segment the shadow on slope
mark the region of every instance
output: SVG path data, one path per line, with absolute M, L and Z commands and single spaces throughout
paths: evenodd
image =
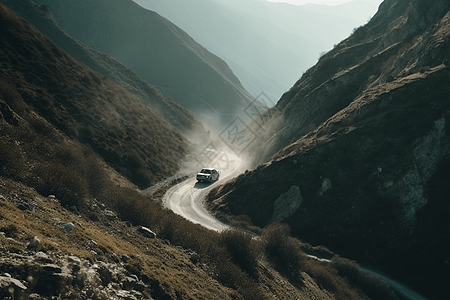
M 165 177 L 172 175 L 178 169 L 180 161 L 187 151 L 187 143 L 178 131 L 159 115 L 121 87 L 76 61 L 54 45 L 50 40 L 8 10 L 3 7 L 1 20 L 2 30 L 0 36 L 2 44 L 0 51 L 2 73 L 8 76 L 8 83 L 18 94 L 23 101 L 32 107 L 49 122 L 68 136 L 88 144 L 119 172 L 141 187 L 146 187 Z M 9 106 L 16 109 L 23 106 L 13 98 Z

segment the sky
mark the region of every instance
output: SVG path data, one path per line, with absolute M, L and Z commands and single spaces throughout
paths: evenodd
M 267 0 L 270 2 L 283 2 L 296 5 L 301 5 L 310 3 L 315 4 L 321 4 L 328 5 L 332 5 L 332 6 L 341 4 L 353 1 L 351 0 Z M 380 4 L 382 1 L 383 0 L 379 0 Z

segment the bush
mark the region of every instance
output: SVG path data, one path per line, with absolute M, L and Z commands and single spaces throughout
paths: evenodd
M 240 266 L 244 270 L 253 276 L 256 275 L 258 260 L 260 257 L 262 252 L 261 243 L 254 239 L 252 235 L 241 230 L 226 230 L 220 234 L 219 242 L 227 249 L 231 256 L 233 262 Z
M 386 281 L 374 275 L 368 273 L 361 270 L 359 265 L 355 262 L 344 258 L 338 257 L 334 257 L 331 262 L 334 267 L 339 273 L 339 275 L 347 279 L 351 283 L 359 287 L 369 298 L 374 300 L 379 299 L 381 300 L 398 299 L 395 293 L 390 286 Z
M 30 180 L 30 185 L 36 189 L 41 195 L 47 196 L 51 194 L 56 196 L 56 198 L 60 200 L 62 205 L 66 206 L 70 206 L 74 205 L 80 208 L 84 203 L 85 198 L 88 194 L 88 185 L 86 179 L 76 170 L 67 167 L 59 163 L 40 163 L 33 171 L 34 176 Z
M 229 259 L 219 259 L 223 256 L 219 256 L 216 260 L 216 270 L 219 281 L 223 284 L 238 291 L 246 300 L 262 300 L 268 298 L 255 281 L 250 278 L 246 273 Z
M 275 223 L 265 227 L 262 237 L 265 243 L 264 248 L 267 255 L 272 258 L 283 268 L 287 271 L 296 276 L 300 274 L 302 264 L 305 260 L 305 256 L 302 250 L 300 241 L 290 236 L 290 227 L 285 224 Z
M 326 263 L 313 260 L 307 260 L 304 265 L 304 271 L 312 277 L 320 287 L 334 294 L 334 299 L 351 300 L 353 299 L 358 300 L 370 300 L 364 293 L 353 287 L 349 284 L 347 280 L 340 276 L 337 271 L 330 263 L 326 262 Z
M 25 160 L 23 156 L 20 148 L 17 144 L 4 140 L 0 139 L 0 147 L 1 151 L 0 160 L 0 176 L 2 176 L 18 180 L 21 180 L 25 169 Z

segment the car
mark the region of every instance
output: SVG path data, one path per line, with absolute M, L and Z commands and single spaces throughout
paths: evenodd
M 219 171 L 213 168 L 203 168 L 198 174 L 197 172 L 196 178 L 198 182 L 208 181 L 209 182 L 217 181 L 219 178 Z

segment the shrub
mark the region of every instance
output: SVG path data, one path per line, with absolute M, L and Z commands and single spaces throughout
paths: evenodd
M 354 299 L 357 300 L 365 299 L 368 300 L 369 298 L 363 293 L 358 291 L 353 287 L 342 277 L 340 277 L 337 271 L 330 263 L 326 262 L 326 263 L 313 260 L 305 261 L 304 267 L 304 271 L 312 277 L 320 287 L 334 294 L 335 299 L 350 300 Z
M 0 139 L 0 147 L 1 151 L 0 160 L 0 175 L 2 176 L 20 180 L 23 175 L 25 167 L 25 160 L 23 157 L 22 152 L 17 144 L 4 140 Z
M 0 231 L 5 233 L 6 237 L 11 238 L 16 238 L 18 235 L 18 230 L 16 226 L 12 224 L 9 225 L 5 227 L 0 228 Z
M 305 256 L 302 251 L 300 241 L 290 236 L 290 227 L 286 224 L 275 223 L 268 226 L 264 229 L 262 237 L 265 243 L 264 248 L 267 255 L 275 260 L 280 266 L 284 268 L 293 275 L 299 275 Z
M 215 272 L 217 275 L 217 279 L 223 284 L 238 291 L 245 299 L 250 300 L 260 300 L 267 299 L 267 297 L 263 291 L 259 287 L 257 283 L 251 278 L 238 266 L 234 264 L 228 255 L 227 250 L 223 248 L 214 253 L 215 267 Z
M 357 286 L 371 299 L 389 300 L 390 299 L 398 299 L 395 293 L 390 286 L 386 281 L 374 275 L 368 273 L 361 270 L 359 265 L 355 262 L 348 259 L 343 258 L 339 257 L 334 257 L 331 262 L 334 267 L 339 273 L 339 275 L 347 279 L 351 283 Z
M 88 185 L 86 180 L 77 170 L 69 168 L 59 163 L 40 163 L 33 171 L 34 176 L 30 179 L 30 185 L 36 189 L 39 194 L 46 196 L 53 194 L 60 200 L 62 205 L 66 206 L 70 206 L 74 205 L 78 207 L 82 206 L 86 197 L 88 194 Z
M 252 235 L 241 230 L 226 230 L 220 234 L 219 242 L 227 249 L 231 256 L 233 262 L 240 266 L 244 270 L 248 272 L 249 274 L 254 275 L 256 274 L 258 260 L 261 256 L 262 250 L 260 243 L 255 239 L 254 239 Z

